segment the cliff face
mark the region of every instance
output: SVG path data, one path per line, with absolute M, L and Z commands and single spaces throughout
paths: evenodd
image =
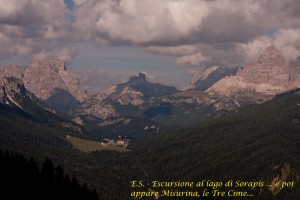
M 236 76 L 226 77 L 222 79 L 207 90 L 210 92 L 215 92 L 221 94 L 232 94 L 238 92 L 250 91 L 266 95 L 274 95 L 287 90 L 293 89 L 300 86 L 300 72 L 296 65 L 287 64 L 284 59 L 274 45 L 272 45 L 265 50 L 265 51 L 258 59 L 256 63 L 252 64 L 248 64 L 244 66 L 245 67 L 239 70 Z
M 46 61 L 33 61 L 30 66 L 21 67 L 14 64 L 10 65 L 3 66 L 0 70 L 0 78 L 2 79 L 5 77 L 14 77 L 21 80 L 24 84 L 25 88 L 36 96 L 36 97 L 45 102 L 52 108 L 61 109 L 69 107 L 83 101 L 87 98 L 87 93 L 85 89 L 81 86 L 79 81 L 77 77 L 72 73 L 67 71 L 64 62 L 60 60 L 50 60 Z
M 19 79 L 11 77 L 7 78 L 5 77 L 0 80 L 0 103 L 6 103 L 6 99 L 8 98 L 12 98 L 17 95 L 24 97 L 30 96 L 30 94 L 28 94 L 23 84 Z
M 211 87 L 212 85 L 223 78 L 227 76 L 236 75 L 238 70 L 238 68 L 237 67 L 229 69 L 230 68 L 224 68 L 217 66 L 206 67 L 201 73 L 198 73 L 194 75 L 192 80 L 189 84 L 185 86 L 184 90 L 197 90 L 204 91 Z
M 287 87 L 290 80 L 290 73 L 291 69 L 289 65 L 287 65 L 284 59 L 276 48 L 276 47 L 272 45 L 266 49 L 264 53 L 258 58 L 257 63 L 253 64 L 248 64 L 242 69 L 238 71 L 237 76 L 242 78 L 247 81 L 257 84 L 267 83 L 273 86 L 278 86 L 283 88 Z

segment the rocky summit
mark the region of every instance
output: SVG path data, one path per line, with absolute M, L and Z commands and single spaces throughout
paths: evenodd
M 89 97 L 76 76 L 67 70 L 64 62 L 59 60 L 39 61 L 33 61 L 31 65 L 23 67 L 13 64 L 4 66 L 0 68 L 0 78 L 2 89 L 0 96 L 5 96 L 5 91 L 13 91 L 5 87 L 14 77 L 15 83 L 20 85 L 19 90 L 22 86 L 49 107 L 64 114 L 71 119 L 81 119 L 83 125 L 89 123 L 94 125 L 102 120 L 119 119 L 129 117 L 149 120 L 153 120 L 158 123 L 167 124 L 191 123 L 212 116 L 219 116 L 235 110 L 240 107 L 255 103 L 261 103 L 272 98 L 277 94 L 296 88 L 300 88 L 300 59 L 288 62 L 286 62 L 276 47 L 272 44 L 258 58 L 256 62 L 251 64 L 247 64 L 241 68 L 236 68 L 228 69 L 217 66 L 208 67 L 199 74 L 194 76 L 193 80 L 189 86 L 188 90 L 182 92 L 173 87 L 149 82 L 145 74 L 141 73 L 130 78 L 127 82 L 116 85 L 103 92 Z
M 274 45 L 270 45 L 258 58 L 256 62 L 252 64 L 247 64 L 241 68 L 236 68 L 228 69 L 217 66 L 208 67 L 199 74 L 195 75 L 187 90 L 183 92 L 178 91 L 176 88 L 148 82 L 145 75 L 141 73 L 136 76 L 130 78 L 128 82 L 117 85 L 110 88 L 104 92 L 93 96 L 77 106 L 74 112 L 75 116 L 87 115 L 105 119 L 128 116 L 133 116 L 143 118 L 150 119 L 162 124 L 181 123 L 189 123 L 212 116 L 219 116 L 235 110 L 240 107 L 256 103 L 261 103 L 272 98 L 277 94 L 289 90 L 300 87 L 300 70 L 299 59 L 288 64 Z
M 179 92 L 175 87 L 162 85 L 157 83 L 152 83 L 148 81 L 147 82 L 146 75 L 142 73 L 140 73 L 136 76 L 134 76 L 130 78 L 128 82 L 120 84 L 119 84 L 108 89 L 105 93 L 107 95 L 112 99 L 117 102 L 118 102 L 123 105 L 125 104 L 129 104 L 138 105 L 142 103 L 146 100 L 149 100 L 150 98 L 173 94 Z
M 296 66 L 288 65 L 275 46 L 273 44 L 265 50 L 265 51 L 258 59 L 256 63 L 252 64 L 248 64 L 241 68 L 235 76 L 226 77 L 222 79 L 213 85 L 208 91 L 226 95 L 233 95 L 239 92 L 253 92 L 272 96 L 281 92 L 299 87 L 300 85 L 299 73 Z
M 102 93 L 96 94 L 91 97 L 82 103 L 78 105 L 74 111 L 75 115 L 90 115 L 104 119 L 111 117 L 119 117 L 123 115 L 122 112 L 126 112 L 133 107 L 138 107 L 146 102 L 152 98 L 155 98 L 167 95 L 175 94 L 180 91 L 175 88 L 176 87 L 160 85 L 162 84 L 148 82 L 145 74 L 140 73 L 136 76 L 130 77 L 128 81 L 124 83 L 119 84 L 108 89 Z M 133 113 L 129 111 L 130 115 L 133 115 Z
M 17 104 L 14 99 L 15 96 L 18 95 L 22 97 L 29 97 L 29 99 L 31 95 L 28 93 L 23 84 L 20 80 L 13 77 L 4 77 L 4 78 L 0 80 L 0 103 L 4 103 L 6 104 L 9 102 L 6 100 L 9 100 L 14 103 Z
M 87 93 L 85 89 L 81 86 L 78 78 L 72 73 L 66 70 L 65 63 L 60 60 L 49 60 L 45 61 L 33 61 L 30 66 L 19 66 L 15 64 L 3 66 L 0 69 L 0 79 L 7 77 L 13 77 L 19 79 L 23 82 L 26 89 L 32 93 L 38 98 L 46 103 L 50 107 L 60 110 L 61 109 L 65 109 L 85 100 L 87 97 Z
M 244 68 L 239 70 L 237 76 L 243 78 L 243 79 L 256 84 L 263 84 L 263 83 L 284 88 L 288 87 L 288 83 L 290 80 L 290 67 L 286 63 L 284 59 L 276 48 L 276 47 L 272 45 L 266 49 L 264 53 L 258 58 L 257 63 L 253 64 L 247 64 Z

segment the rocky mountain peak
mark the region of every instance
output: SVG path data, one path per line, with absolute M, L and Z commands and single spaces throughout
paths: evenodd
M 25 86 L 28 90 L 32 92 L 39 98 L 43 100 L 47 100 L 54 95 L 57 95 L 63 93 L 67 96 L 73 97 L 77 100 L 81 102 L 87 98 L 87 93 L 80 84 L 78 78 L 72 73 L 66 70 L 65 62 L 61 60 L 47 60 L 45 61 L 33 61 L 31 66 L 26 67 L 24 75 L 24 82 Z
M 131 77 L 127 83 L 120 84 L 116 86 L 116 91 L 118 91 L 114 94 L 119 97 L 122 96 L 130 94 L 134 94 L 134 96 L 139 96 L 139 98 L 145 99 L 149 99 L 153 97 L 155 97 L 177 93 L 178 91 L 175 87 L 162 85 L 157 83 L 152 83 L 146 80 L 146 75 L 143 73 L 139 73 L 138 76 Z
M 242 91 L 250 91 L 258 93 L 265 95 L 271 95 L 271 96 L 298 86 L 300 82 L 298 74 L 300 74 L 292 66 L 287 64 L 282 56 L 278 50 L 274 45 L 270 45 L 272 46 L 267 47 L 263 54 L 258 58 L 257 63 L 252 64 L 248 64 L 239 70 L 236 76 L 231 77 L 227 77 L 222 79 L 210 88 L 209 91 L 217 91 L 220 93 L 226 94 L 231 93 L 236 94 Z
M 250 64 L 246 65 L 243 69 L 239 70 L 237 76 L 241 78 L 251 82 L 255 84 L 267 84 L 271 86 L 278 86 L 281 88 L 286 88 L 290 78 L 290 70 L 289 65 L 286 64 L 284 59 L 280 53 L 274 45 L 269 46 L 261 56 L 260 55 L 256 64 Z
M 21 95 L 25 95 L 25 92 L 26 90 L 22 81 L 21 80 L 14 77 L 5 77 L 5 78 L 1 80 L 1 86 L 2 86 L 5 93 L 17 93 Z
M 34 60 L 30 66 L 21 67 L 14 64 L 4 66 L 0 68 L 0 79 L 4 79 L 6 77 L 13 77 L 19 79 L 23 82 L 26 89 L 33 94 L 39 99 L 43 101 L 52 108 L 61 110 L 67 108 L 71 107 L 76 104 L 83 101 L 87 98 L 87 92 L 80 83 L 79 79 L 72 73 L 66 70 L 65 62 L 61 60 L 54 60 L 38 61 Z
M 272 44 L 271 46 L 267 47 L 262 55 L 260 56 L 259 57 L 257 61 L 258 64 L 271 64 L 279 66 L 283 66 L 285 65 L 285 61 L 278 49 Z
M 146 80 L 146 75 L 143 73 L 139 73 L 138 76 L 140 78 Z
M 147 76 L 143 73 L 139 73 L 138 76 L 136 76 L 130 77 L 129 82 L 132 83 L 138 83 L 147 82 L 146 77 Z
M 0 79 L 3 79 L 3 77 L 14 77 L 18 79 L 19 79 L 23 80 L 22 79 L 24 75 L 24 69 L 25 71 L 24 67 L 21 67 L 15 64 L 11 64 L 3 66 L 0 69 Z
M 61 60 L 47 60 L 41 61 L 33 60 L 31 66 L 34 67 L 38 67 L 36 68 L 42 67 L 43 69 L 48 68 L 51 70 L 54 70 L 57 74 L 60 71 L 66 71 L 66 69 L 65 62 Z
M 8 99 L 14 104 L 18 106 L 19 106 L 17 102 L 14 100 L 16 96 L 23 97 L 33 96 L 30 94 L 29 94 L 21 80 L 14 77 L 3 77 L 0 81 L 0 103 L 8 103 Z

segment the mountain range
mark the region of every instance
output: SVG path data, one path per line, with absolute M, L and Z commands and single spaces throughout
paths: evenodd
M 196 123 L 192 126 L 168 131 L 161 134 L 152 134 L 148 137 L 139 138 L 130 144 L 130 151 L 126 152 L 100 151 L 89 153 L 83 153 L 74 148 L 65 137 L 69 135 L 87 138 L 88 136 L 67 127 L 63 128 L 58 124 L 50 122 L 40 123 L 38 118 L 32 118 L 33 113 L 28 110 L 22 102 L 17 102 L 19 106 L 9 100 L 6 104 L 0 103 L 0 149 L 8 150 L 21 153 L 27 156 L 33 156 L 40 161 L 46 157 L 50 157 L 64 167 L 67 173 L 74 174 L 82 181 L 97 189 L 100 199 L 116 200 L 121 199 L 130 199 L 129 195 L 132 190 L 129 183 L 135 179 L 143 180 L 146 184 L 154 180 L 180 180 L 194 182 L 201 180 L 215 180 L 224 182 L 228 180 L 257 181 L 263 182 L 264 187 L 251 189 L 246 187 L 242 189 L 254 196 L 242 198 L 247 199 L 275 200 L 298 199 L 300 194 L 299 186 L 300 162 L 299 136 L 300 126 L 300 91 L 297 89 L 279 94 L 269 101 L 241 109 L 236 112 L 224 117 L 212 118 Z M 294 186 L 281 189 L 271 186 L 275 181 L 284 182 L 293 182 Z M 36 112 L 40 118 L 47 119 L 55 115 L 49 112 L 45 116 Z M 157 190 L 159 189 L 146 185 L 147 190 Z M 26 173 L 26 169 L 18 171 L 15 164 L 16 172 Z M 31 104 L 31 110 L 39 108 Z M 229 197 L 234 200 L 242 197 Z M 140 191 L 146 188 L 135 188 Z M 61 122 L 61 118 L 55 122 Z M 8 153 L 4 153 L 7 158 Z M 14 179 L 14 183 L 19 179 Z M 174 190 L 179 188 L 170 188 Z
M 227 77 L 219 81 L 207 90 L 211 92 L 216 92 L 224 95 L 228 95 L 236 93 L 240 91 L 249 91 L 266 95 L 273 95 L 289 90 L 297 88 L 300 86 L 300 80 L 299 78 L 300 72 L 296 63 L 291 65 L 287 64 L 276 47 L 272 45 L 266 49 L 264 53 L 259 57 L 256 63 L 252 64 L 248 64 L 243 68 L 238 70 L 236 76 Z
M 173 125 L 176 124 L 191 124 L 199 120 L 212 116 L 218 116 L 223 115 L 245 106 L 256 103 L 261 103 L 269 100 L 279 93 L 294 89 L 300 87 L 299 70 L 299 59 L 295 61 L 286 62 L 276 47 L 272 44 L 258 58 L 256 63 L 248 64 L 242 67 L 229 69 L 214 66 L 204 69 L 202 73 L 195 75 L 187 90 L 164 96 L 154 98 L 141 104 L 136 112 L 136 116 L 150 119 L 163 124 Z
M 103 92 L 89 96 L 77 77 L 66 69 L 65 63 L 61 60 L 35 61 L 29 66 L 20 66 L 13 64 L 0 67 L 0 77 L 2 88 L 2 100 L 4 104 L 3 93 L 12 102 L 14 102 L 14 95 L 9 95 L 12 91 L 8 86 L 12 84 L 16 85 L 13 93 L 18 93 L 23 97 L 27 96 L 40 107 L 76 123 L 90 131 L 97 132 L 103 130 L 107 126 L 113 126 L 121 123 L 125 131 L 128 122 L 137 125 L 142 123 L 144 127 L 139 126 L 138 130 L 144 132 L 146 127 L 156 127 L 155 132 L 167 125 L 187 125 L 212 116 L 220 116 L 236 110 L 247 105 L 264 102 L 272 98 L 277 94 L 300 87 L 300 59 L 287 63 L 275 46 L 271 44 L 255 62 L 242 67 L 226 68 L 215 66 L 208 67 L 194 76 L 192 82 L 187 86 L 185 91 L 180 91 L 174 87 L 148 82 L 145 74 L 141 73 L 130 78 L 127 82 L 116 85 Z
M 33 94 L 40 100 L 44 102 L 47 106 L 56 110 L 57 111 L 66 110 L 83 101 L 88 98 L 87 91 L 81 86 L 78 78 L 72 73 L 66 70 L 65 63 L 60 60 L 50 60 L 46 61 L 33 61 L 30 66 L 19 66 L 15 64 L 7 65 L 0 67 L 0 79 L 7 77 L 13 77 L 20 80 L 24 85 L 27 90 Z
M 51 61 L 35 62 L 30 66 L 7 65 L 1 68 L 0 91 L 0 148 L 32 156 L 40 160 L 49 157 L 63 166 L 67 173 L 76 175 L 80 181 L 96 187 L 101 199 L 130 199 L 129 195 L 132 189 L 128 183 L 136 179 L 148 182 L 155 180 L 178 180 L 189 181 L 210 180 L 225 181 L 230 180 L 259 181 L 264 183 L 264 188 L 242 189 L 255 196 L 242 199 L 299 199 L 300 163 L 299 136 L 300 126 L 300 100 L 299 77 L 300 59 L 287 63 L 274 46 L 269 46 L 256 62 L 237 69 L 228 69 L 214 66 L 203 70 L 202 74 L 196 75 L 186 91 L 180 91 L 173 87 L 150 83 L 143 73 L 130 78 L 128 82 L 117 85 L 101 93 L 88 96 L 75 75 L 67 71 L 63 61 Z M 117 138 L 125 133 L 133 141 L 129 145 L 129 151 L 119 152 L 105 150 L 85 153 L 75 149 L 68 139 L 68 136 L 93 140 L 108 138 Z M 281 189 L 268 185 L 277 182 L 294 182 L 296 187 L 286 187 Z M 146 189 L 150 191 L 158 190 L 147 185 L 145 188 L 134 188 L 138 191 Z M 57 95 L 57 90 L 61 90 L 69 95 Z M 178 128 L 178 126 L 191 123 L 194 125 Z M 31 70 L 35 75 L 25 74 Z M 41 72 L 44 66 L 47 72 Z M 172 125 L 171 131 L 166 125 Z M 48 101 L 56 96 L 55 101 Z M 241 197 L 230 197 L 235 200 Z M 38 83 L 33 88 L 32 83 Z
M 20 80 L 13 77 L 6 77 L 1 80 L 0 85 L 0 115 L 4 115 L 8 118 L 14 118 L 23 117 L 35 123 L 40 124 L 46 124 L 52 126 L 52 127 L 65 128 L 78 132 L 82 132 L 82 127 L 79 125 L 58 115 L 51 109 L 47 108 L 47 106 L 34 95 L 25 88 L 24 84 Z

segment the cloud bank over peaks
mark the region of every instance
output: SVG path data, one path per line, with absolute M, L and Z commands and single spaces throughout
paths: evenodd
M 98 1 L 94 0 L 74 0 L 76 8 L 76 20 L 75 24 L 76 28 L 86 35 L 100 38 L 100 44 L 124 45 L 136 45 L 145 48 L 148 52 L 159 54 L 174 56 L 178 65 L 184 65 L 201 66 L 211 61 L 221 65 L 238 65 L 255 59 L 255 55 L 274 42 L 281 49 L 285 49 L 288 55 L 284 55 L 289 59 L 293 57 L 298 53 L 295 50 L 297 40 L 296 36 L 291 38 L 287 35 L 297 30 L 300 24 L 299 16 L 297 13 L 300 9 L 296 0 L 288 0 L 286 4 L 279 0 L 268 0 L 264 1 L 256 0 L 215 0 L 211 1 L 199 0 L 117 0 L 113 1 L 107 0 Z M 284 39 L 292 40 L 293 42 L 289 44 L 282 44 Z M 274 35 L 270 34 L 267 30 L 274 30 Z M 260 48 L 255 51 L 255 47 Z
M 299 56 L 299 50 L 300 8 L 299 0 L 288 0 L 284 1 L 278 0 L 211 0 L 73 0 L 72 9 L 65 4 L 63 0 L 54 0 L 50 1 L 42 0 L 12 0 L 0 2 L 0 57 L 24 56 L 29 59 L 36 58 L 40 59 L 57 58 L 69 60 L 78 54 L 76 48 L 80 48 L 80 43 L 89 42 L 100 47 L 107 46 L 137 46 L 151 53 L 173 56 L 177 65 L 203 66 L 209 63 L 232 66 L 240 65 L 253 60 L 261 51 L 272 43 L 277 46 L 287 60 L 292 59 Z
M 236 47 L 241 49 L 241 51 L 245 52 L 246 58 L 246 62 L 250 62 L 254 60 L 263 52 L 265 48 L 271 44 L 274 44 L 279 50 L 287 62 L 296 58 L 300 56 L 300 51 L 299 47 L 300 43 L 299 44 L 300 38 L 300 29 L 281 29 L 276 32 L 273 37 L 269 37 L 263 36 L 255 38 L 255 39 L 248 43 L 244 44 L 240 44 Z

